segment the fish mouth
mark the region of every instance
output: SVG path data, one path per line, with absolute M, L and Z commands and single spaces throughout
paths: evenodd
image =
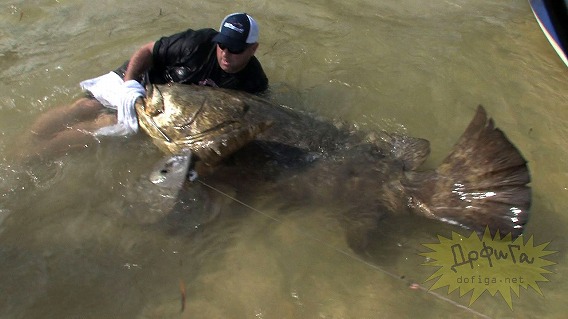
M 229 137 L 233 135 L 238 132 L 241 128 L 240 122 L 235 121 L 227 121 L 211 127 L 203 129 L 196 133 L 189 135 L 183 140 L 192 143 L 196 143 L 205 141 L 210 140 L 221 137 Z M 184 130 L 189 124 L 188 125 L 178 126 L 175 128 L 180 130 Z
M 272 122 L 244 125 L 236 121 L 228 121 L 187 137 L 187 138 L 177 142 L 192 150 L 196 155 L 198 159 L 204 161 L 207 165 L 212 165 L 217 163 L 241 148 L 251 141 L 260 133 L 271 126 Z

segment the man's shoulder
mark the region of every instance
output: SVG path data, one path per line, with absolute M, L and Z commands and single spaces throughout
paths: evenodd
M 218 33 L 216 30 L 209 28 L 205 29 L 199 29 L 197 30 L 189 29 L 169 36 L 163 37 L 156 41 L 153 48 L 153 53 L 155 58 L 164 57 L 164 59 L 174 56 L 185 56 L 188 52 L 192 52 L 201 47 L 209 47 L 212 42 L 213 37 Z
M 260 62 L 257 58 L 253 56 L 249 62 L 243 73 L 244 81 L 246 84 L 245 90 L 252 93 L 256 93 L 264 91 L 268 88 L 268 79 L 262 67 Z
M 157 42 L 160 45 L 180 45 L 180 42 L 185 43 L 198 43 L 196 44 L 212 41 L 213 37 L 219 32 L 215 30 L 210 28 L 199 29 L 195 30 L 190 28 L 184 31 L 179 32 L 171 35 L 160 38 Z
M 245 69 L 247 75 L 252 76 L 264 75 L 264 71 L 260 62 L 254 55 L 250 60 Z
M 210 41 L 214 38 L 213 37 L 219 32 L 211 28 L 207 28 L 199 29 L 195 30 L 190 28 L 180 33 L 185 37 L 201 41 Z

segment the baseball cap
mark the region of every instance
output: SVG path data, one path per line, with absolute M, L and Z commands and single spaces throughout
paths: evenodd
M 234 13 L 225 17 L 222 22 L 218 34 L 213 38 L 213 42 L 216 42 L 222 44 L 231 50 L 238 51 L 245 49 L 248 44 L 257 43 L 259 32 L 257 23 L 252 17 L 245 13 Z

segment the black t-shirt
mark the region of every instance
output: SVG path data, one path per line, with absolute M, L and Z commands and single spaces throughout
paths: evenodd
M 213 29 L 205 29 L 195 30 L 189 29 L 183 32 L 159 39 L 155 44 L 153 50 L 153 66 L 149 73 L 149 79 L 151 83 L 161 84 L 171 82 L 176 82 L 190 84 L 199 84 L 216 85 L 220 87 L 245 91 L 251 93 L 257 93 L 266 90 L 268 86 L 268 80 L 258 59 L 253 56 L 245 68 L 237 73 L 228 73 L 223 71 L 218 64 L 216 56 L 216 43 L 212 42 L 213 37 L 219 32 Z

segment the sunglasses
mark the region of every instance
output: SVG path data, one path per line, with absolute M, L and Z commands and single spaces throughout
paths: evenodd
M 234 54 L 236 55 L 241 54 L 250 46 L 248 45 L 243 48 L 239 50 L 232 50 L 223 44 L 219 43 L 217 43 L 220 49 L 224 51 L 226 49 L 227 49 L 229 53 Z

